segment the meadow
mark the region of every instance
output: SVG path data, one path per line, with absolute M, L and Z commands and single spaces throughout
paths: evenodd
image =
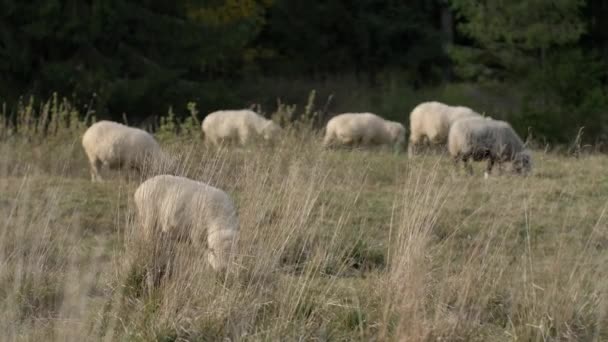
M 148 286 L 142 271 L 147 261 L 146 249 L 133 238 L 138 227 L 132 196 L 140 181 L 136 176 L 116 171 L 104 183 L 92 183 L 79 138 L 93 119 L 57 98 L 43 106 L 23 105 L 11 119 L 0 123 L 0 247 L 0 329 L 5 340 L 210 341 L 222 340 L 505 341 L 608 341 L 608 230 L 606 212 L 608 201 L 608 157 L 590 151 L 575 155 L 533 149 L 533 172 L 527 178 L 508 173 L 483 180 L 483 165 L 475 164 L 475 176 L 468 176 L 442 153 L 427 153 L 413 158 L 387 150 L 325 150 L 320 143 L 320 133 L 311 128 L 315 112 L 307 106 L 287 128 L 283 139 L 273 146 L 211 148 L 202 141 L 195 109 L 187 121 L 164 120 L 155 137 L 180 161 L 177 173 L 224 189 L 234 198 L 242 225 L 236 254 L 229 273 L 219 277 L 210 269 L 200 251 L 182 241 L 171 272 L 157 287 Z M 280 107 L 273 116 L 284 125 L 297 108 Z

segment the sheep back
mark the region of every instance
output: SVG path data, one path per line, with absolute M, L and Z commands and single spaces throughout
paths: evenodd
M 336 116 L 329 120 L 326 126 L 324 144 L 329 145 L 335 142 L 347 145 L 360 143 L 365 145 L 397 144 L 405 140 L 405 128 L 400 123 L 396 122 L 388 121 L 372 113 L 344 113 Z
M 480 116 L 470 108 L 461 106 L 451 106 L 435 101 L 422 103 L 415 107 L 410 114 L 410 143 L 417 144 L 423 137 L 427 137 L 431 143 L 439 144 L 447 142 L 450 126 L 458 120 L 467 117 Z
M 251 139 L 258 137 L 262 137 L 266 140 L 273 140 L 278 134 L 280 128 L 277 124 L 250 110 L 222 110 L 208 114 L 202 122 L 202 129 L 207 139 L 213 143 L 218 144 L 223 140 L 238 140 L 241 144 L 245 144 Z
M 466 118 L 468 119 L 459 120 L 454 123 L 450 130 L 448 141 L 448 149 L 453 158 L 462 155 L 467 155 L 478 161 L 488 157 L 503 161 L 511 161 L 515 159 L 516 155 L 524 151 L 524 144 L 520 137 L 516 134 L 511 125 L 506 122 L 498 120 L 491 120 L 479 118 Z
M 110 121 L 99 121 L 88 128 L 84 134 L 82 140 L 83 147 L 91 164 L 98 163 L 106 164 L 111 168 L 115 168 L 125 165 L 142 169 L 145 158 L 159 155 L 160 151 L 160 146 L 151 134 L 143 130 L 118 123 Z

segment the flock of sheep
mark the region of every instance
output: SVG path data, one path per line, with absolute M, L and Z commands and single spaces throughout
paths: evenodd
M 208 263 L 218 272 L 226 269 L 239 229 L 239 222 L 235 207 L 229 196 L 223 191 L 201 182 L 170 175 L 159 175 L 146 180 L 137 188 L 134 197 L 143 239 L 152 242 L 156 239 L 187 239 L 200 248 L 206 246 Z M 511 162 L 515 171 L 527 173 L 532 169 L 531 157 L 520 138 L 508 123 L 482 116 L 467 107 L 451 106 L 437 102 L 423 102 L 410 113 L 410 131 L 408 155 L 414 155 L 422 144 L 447 145 L 450 154 L 456 162 L 462 161 L 470 174 L 472 170 L 469 160 L 478 161 L 487 160 L 486 179 L 496 162 L 501 170 L 503 162 Z M 100 121 L 88 128 L 81 141 L 90 164 L 92 181 L 101 181 L 100 169 L 105 165 L 111 169 L 130 168 L 143 172 L 144 165 L 166 158 L 159 145 L 152 135 L 143 130 L 108 121 Z M 335 116 L 327 122 L 323 143 L 325 147 L 387 145 L 399 148 L 405 143 L 406 128 L 400 123 L 386 120 L 372 113 L 346 113 Z M 215 111 L 206 116 L 202 123 L 202 128 L 206 141 L 217 146 L 232 140 L 243 145 L 260 138 L 267 141 L 278 139 L 282 130 L 278 125 L 250 110 Z

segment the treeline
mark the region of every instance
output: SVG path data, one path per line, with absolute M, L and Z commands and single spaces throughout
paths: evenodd
M 8 104 L 5 115 L 9 115 L 19 97 L 32 95 L 44 99 L 56 92 L 83 106 L 90 106 L 101 117 L 120 119 L 125 112 L 131 122 L 139 122 L 151 116 L 166 113 L 170 105 L 178 116 L 185 114 L 187 102 L 194 101 L 202 113 L 219 108 L 242 107 L 255 103 L 263 104 L 270 111 L 279 96 L 285 102 L 302 102 L 310 89 L 317 89 L 321 97 L 334 93 L 333 110 L 371 110 L 404 121 L 413 103 L 441 94 L 446 99 L 476 106 L 496 117 L 507 116 L 520 131 L 532 128 L 532 134 L 550 141 L 564 142 L 572 139 L 580 126 L 585 126 L 584 136 L 588 142 L 608 141 L 608 2 L 601 0 L 503 0 L 332 0 L 316 1 L 292 0 L 39 0 L 34 2 L 0 0 L 0 101 Z M 467 94 L 447 94 L 430 91 L 454 84 L 467 84 Z M 494 106 L 476 100 L 486 96 L 486 89 L 493 89 Z

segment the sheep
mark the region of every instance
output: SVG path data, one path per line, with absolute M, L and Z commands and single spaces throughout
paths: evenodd
M 197 248 L 207 246 L 207 258 L 208 262 L 214 270 L 220 272 L 226 270 L 233 247 L 239 231 L 239 222 L 234 204 L 228 194 L 221 190 L 204 183 L 182 177 L 169 175 L 160 175 L 151 178 L 142 183 L 137 189 L 134 195 L 134 199 L 141 228 L 141 239 L 148 242 L 165 241 L 188 240 Z
M 201 126 L 206 140 L 212 143 L 213 145 L 218 146 L 225 141 L 236 140 L 242 145 L 246 145 L 251 141 L 260 137 L 266 141 L 275 141 L 282 129 L 271 120 L 266 119 L 252 110 L 223 110 L 213 112 L 207 115 L 203 121 Z
M 438 102 L 435 101 L 431 102 L 424 102 L 415 107 L 410 114 L 410 135 L 408 149 L 408 155 L 413 156 L 416 152 L 416 147 L 421 144 L 424 139 L 428 139 L 429 143 L 436 145 L 441 145 L 446 143 L 451 125 L 458 120 L 467 117 L 478 117 L 480 115 L 468 107 L 458 106 L 451 106 Z
M 326 148 L 336 144 L 349 146 L 356 145 L 368 146 L 373 145 L 392 145 L 396 148 L 401 147 L 405 141 L 405 127 L 400 123 L 386 120 L 372 113 L 344 113 L 336 116 L 329 120 L 326 127 L 323 144 Z
M 92 182 L 103 181 L 100 173 L 101 169 L 104 165 L 110 169 L 127 168 L 136 169 L 141 175 L 147 162 L 160 159 L 163 155 L 159 145 L 152 135 L 145 131 L 137 128 L 131 127 L 115 122 L 103 120 L 95 123 L 88 128 L 82 138 L 82 145 L 90 163 Z
M 513 167 L 517 173 L 527 173 L 531 171 L 532 165 L 531 155 L 518 135 L 508 123 L 503 121 L 497 120 L 478 118 L 467 118 L 455 122 L 450 129 L 448 140 L 448 149 L 456 164 L 461 160 L 464 164 L 465 168 L 471 175 L 473 171 L 472 166 L 467 162 L 470 158 L 475 161 L 488 160 L 487 167 L 483 177 L 487 179 L 496 161 L 499 165 L 500 170 L 503 162 L 512 162 Z

